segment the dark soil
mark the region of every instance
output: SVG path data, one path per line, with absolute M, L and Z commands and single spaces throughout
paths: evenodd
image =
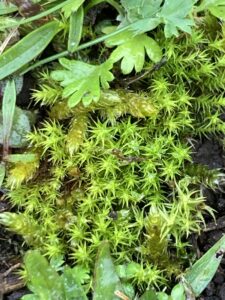
M 16 272 L 21 265 L 22 256 L 25 249 L 23 251 L 22 239 L 14 234 L 13 234 L 6 230 L 1 226 L 0 227 L 0 286 L 0 300 L 4 299 L 11 300 L 20 299 L 23 295 L 27 293 L 26 289 L 23 289 L 23 283 L 20 279 Z M 9 205 L 4 199 L 4 195 L 1 195 L 0 206 L 0 212 L 7 211 L 10 209 Z
M 9 271 L 14 268 L 18 268 L 23 254 L 25 250 L 22 244 L 22 239 L 6 230 L 0 226 L 0 251 L 1 255 L 0 264 L 0 299 L 9 300 L 14 300 L 19 299 L 28 292 L 22 285 L 21 281 L 19 279 L 15 274 L 14 270 Z M 204 188 L 204 195 L 207 199 L 207 204 L 211 207 L 215 209 L 216 223 L 214 221 L 211 217 L 206 217 L 206 228 L 200 236 L 192 236 L 193 247 L 198 257 L 205 253 L 214 243 L 218 241 L 225 232 L 225 181 L 224 184 L 220 184 L 218 191 L 212 191 Z M 225 168 L 225 161 L 223 155 L 223 148 L 217 141 L 212 139 L 213 140 L 205 140 L 197 142 L 195 146 L 196 151 L 193 157 L 194 162 L 206 165 L 211 169 L 220 168 L 222 173 Z M 225 257 L 212 281 L 205 290 L 199 300 L 225 300 Z M 0 212 L 9 210 L 10 208 L 7 201 L 0 201 Z
M 217 191 L 212 191 L 205 189 L 204 194 L 207 200 L 207 204 L 215 210 L 216 222 L 211 218 L 207 216 L 206 220 L 206 228 L 202 234 L 198 237 L 196 237 L 196 242 L 194 246 L 197 255 L 200 256 L 203 254 L 218 241 L 225 232 L 225 181 L 223 185 L 221 182 Z M 206 165 L 211 169 L 220 168 L 223 173 L 224 172 L 225 162 L 223 154 L 223 148 L 217 141 L 212 139 L 213 140 L 207 140 L 197 143 L 196 148 L 196 152 L 194 156 L 194 162 Z M 216 274 L 211 282 L 205 290 L 200 299 L 203 300 L 225 300 L 225 258 L 223 258 L 219 268 Z

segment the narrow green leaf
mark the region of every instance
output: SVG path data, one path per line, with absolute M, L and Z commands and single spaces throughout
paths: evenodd
M 0 186 L 1 188 L 5 177 L 5 165 L 6 164 L 2 163 L 0 165 Z
M 25 153 L 21 154 L 11 154 L 6 157 L 6 159 L 8 162 L 15 163 L 20 162 L 27 163 L 36 162 L 38 158 L 38 155 L 34 153 Z
M 9 140 L 12 127 L 16 101 L 16 88 L 14 80 L 11 80 L 7 81 L 6 86 L 4 91 L 2 108 L 3 128 L 3 149 L 4 155 L 8 153 L 7 152 L 9 147 Z
M 30 33 L 9 49 L 0 56 L 0 80 L 20 69 L 22 67 L 35 58 L 41 53 L 50 42 L 59 30 L 59 21 L 53 21 L 44 25 Z
M 64 6 L 62 10 L 66 18 L 69 18 L 72 13 L 78 10 L 78 9 L 84 2 L 84 0 L 68 0 L 66 5 Z
M 0 1 L 0 15 L 8 14 L 14 12 L 18 10 L 18 8 L 14 5 L 10 3 L 8 5 L 7 3 L 2 1 L 1 3 Z
M 191 269 L 187 271 L 185 276 L 184 277 L 184 278 L 187 283 L 187 288 L 190 287 L 190 289 L 194 294 L 195 296 L 199 296 L 209 283 L 212 279 L 220 263 L 223 256 L 223 254 L 225 250 L 225 236 L 223 236 L 220 240 L 203 255 L 191 268 Z
M 109 244 L 106 240 L 105 242 L 104 242 L 100 245 L 97 261 L 95 266 L 94 287 L 94 291 L 93 300 L 118 300 L 118 297 L 113 294 L 117 291 L 121 291 L 122 293 L 122 287 L 118 276 L 115 269 L 112 259 L 110 255 Z
M 71 53 L 73 53 L 76 49 L 80 42 L 82 34 L 83 23 L 84 15 L 84 11 L 82 5 L 78 10 L 72 13 L 70 17 L 70 26 L 69 30 L 68 47 L 68 51 Z

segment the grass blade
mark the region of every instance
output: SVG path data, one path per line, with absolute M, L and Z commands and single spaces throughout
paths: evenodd
M 78 10 L 72 13 L 70 17 L 70 26 L 69 30 L 68 47 L 68 51 L 71 53 L 73 53 L 76 49 L 80 42 L 82 34 L 83 23 L 84 15 L 84 11 L 82 5 Z
M 46 24 L 35 30 L 27 35 L 17 43 L 6 51 L 0 56 L 0 80 L 10 75 L 28 63 L 41 53 L 50 42 L 59 30 L 59 21 L 53 21 Z
M 16 101 L 16 88 L 14 80 L 9 80 L 6 85 L 3 97 L 2 113 L 3 117 L 3 157 L 7 156 L 9 147 L 9 140 L 12 127 Z
M 199 296 L 209 283 L 212 279 L 217 270 L 218 267 L 222 259 L 224 251 L 225 251 L 225 236 L 224 236 L 212 247 L 193 265 L 190 270 L 187 271 L 185 277 L 184 275 L 185 282 L 186 280 L 187 285 L 195 296 Z

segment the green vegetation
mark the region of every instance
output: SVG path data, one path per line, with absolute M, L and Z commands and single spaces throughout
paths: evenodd
M 193 259 L 187 239 L 191 233 L 199 233 L 204 225 L 204 214 L 213 214 L 213 210 L 206 205 L 200 186 L 214 188 L 219 175 L 219 170 L 208 170 L 206 166 L 193 164 L 192 157 L 194 139 L 213 136 L 220 138 L 225 133 L 225 125 L 221 118 L 225 104 L 224 92 L 225 86 L 225 26 L 221 19 L 225 19 L 224 4 L 220 1 L 167 0 L 163 1 L 107 1 L 106 10 L 118 14 L 117 21 L 104 16 L 96 19 L 93 26 L 89 13 L 103 1 L 38 1 L 35 7 L 36 15 L 19 19 L 12 15 L 12 9 L 24 16 L 22 6 L 0 4 L 0 35 L 5 36 L 11 28 L 18 26 L 22 36 L 20 41 L 8 47 L 0 57 L 0 79 L 7 83 L 3 93 L 2 125 L 3 163 L 1 167 L 1 182 L 6 177 L 3 184 L 9 191 L 8 196 L 13 206 L 19 209 L 17 213 L 0 213 L 0 222 L 16 233 L 21 234 L 28 245 L 53 260 L 61 256 L 67 257 L 76 270 L 84 270 L 89 274 L 84 281 L 86 290 L 92 289 L 93 271 L 97 252 L 103 241 L 108 241 L 111 254 L 117 265 L 131 264 L 138 267 L 131 277 L 135 288 L 135 293 L 142 294 L 147 288 L 162 289 L 180 275 Z M 27 116 L 27 112 L 15 107 L 16 88 L 15 77 L 8 80 L 8 75 L 18 76 L 31 70 L 38 84 L 31 97 L 36 104 L 44 107 L 48 115 L 42 122 L 38 122 L 34 130 L 30 130 L 31 121 L 27 121 L 25 145 L 23 124 L 17 122 L 20 115 Z M 54 51 L 54 55 L 32 62 L 50 43 Z M 19 143 L 14 146 L 13 129 L 21 127 Z M 67 269 L 70 279 L 57 279 L 73 281 L 72 269 Z M 20 148 L 12 154 L 8 153 L 9 147 Z
M 225 244 L 225 238 L 223 237 L 210 249 L 188 270 L 182 275 L 181 282 L 174 286 L 169 296 L 166 292 L 157 292 L 149 287 L 141 297 L 135 293 L 135 283 L 133 280 L 136 274 L 143 274 L 142 266 L 133 262 L 122 265 L 115 265 L 110 255 L 109 246 L 107 241 L 101 242 L 98 252 L 98 256 L 95 265 L 95 272 L 93 284 L 93 299 L 97 300 L 104 299 L 122 299 L 127 300 L 132 299 L 139 300 L 185 300 L 186 296 L 193 299 L 200 294 L 211 280 L 222 258 L 218 253 L 223 253 Z M 88 286 L 90 279 L 87 269 L 76 266 L 72 268 L 68 267 L 60 257 L 56 260 L 51 260 L 49 265 L 45 258 L 37 251 L 30 251 L 26 253 L 24 260 L 24 270 L 20 271 L 21 276 L 26 280 L 29 288 L 34 293 L 22 297 L 23 300 L 42 299 L 74 299 L 87 300 Z

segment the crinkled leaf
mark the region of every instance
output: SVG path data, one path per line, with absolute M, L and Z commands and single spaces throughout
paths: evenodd
M 190 289 L 194 293 L 196 297 L 199 296 L 209 283 L 212 279 L 220 263 L 223 256 L 223 254 L 225 250 L 225 236 L 224 236 L 212 247 L 193 265 L 190 270 L 187 271 L 184 277 Z
M 68 104 L 71 108 L 76 105 L 81 101 L 83 102 L 84 106 L 88 106 L 92 101 L 97 102 L 100 97 L 100 88 L 106 89 L 109 88 L 108 82 L 113 80 L 114 76 L 110 71 L 112 67 L 112 62 L 108 61 L 100 65 L 91 65 L 80 61 L 70 60 L 63 58 L 58 61 L 64 68 L 63 70 L 59 70 L 51 72 L 51 76 L 54 80 L 62 82 L 60 83 L 64 88 L 63 97 L 68 98 Z
M 80 6 L 84 3 L 85 0 L 72 0 L 68 2 L 62 9 L 63 12 L 66 18 L 69 18 L 72 13 L 78 10 Z
M 114 295 L 116 291 L 123 291 L 121 285 L 120 280 L 117 274 L 111 257 L 109 247 L 109 243 L 107 242 L 103 242 L 100 247 L 99 250 L 98 256 L 95 267 L 94 286 L 94 291 L 93 300 L 118 300 L 118 297 Z
M 122 59 L 121 63 L 121 67 L 123 74 L 129 74 L 134 68 L 136 72 L 140 72 L 143 68 L 145 60 L 145 52 L 152 61 L 157 62 L 162 58 L 162 53 L 160 48 L 158 44 L 151 38 L 144 34 L 139 35 L 132 37 L 130 32 L 124 32 L 119 35 L 117 42 L 116 38 L 110 39 L 107 40 L 107 45 L 112 46 L 119 45 L 111 54 L 110 59 L 113 63 L 118 61 Z
M 9 146 L 13 148 L 17 148 L 22 147 L 27 145 L 27 143 L 26 134 L 31 131 L 31 125 L 34 123 L 35 119 L 35 115 L 31 112 L 23 110 L 17 107 L 16 106 L 13 120 L 12 129 L 10 134 L 9 141 Z M 0 112 L 0 144 L 3 144 L 3 121 L 2 112 Z
M 26 270 L 28 275 L 29 281 L 28 286 L 31 291 L 41 299 L 54 299 L 61 300 L 65 299 L 64 294 L 63 283 L 60 277 L 57 273 L 48 263 L 46 259 L 37 251 L 29 251 L 25 254 L 24 261 Z
M 179 29 L 188 33 L 191 33 L 191 26 L 195 24 L 192 20 L 187 18 L 188 15 L 191 11 L 193 7 L 195 0 L 175 0 L 177 1 L 171 0 L 165 0 L 164 4 L 161 10 L 158 14 L 158 17 L 162 18 L 163 22 L 165 25 L 164 31 L 165 35 L 167 38 L 172 36 L 173 35 L 178 36 L 178 29 Z

